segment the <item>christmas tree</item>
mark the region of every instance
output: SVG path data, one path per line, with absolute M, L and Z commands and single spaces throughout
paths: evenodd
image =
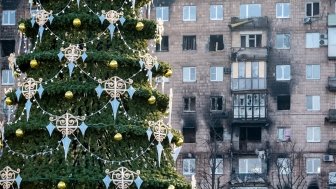
M 73 188 L 78 189 L 113 188 L 134 188 L 151 189 L 169 188 L 184 189 L 191 187 L 175 170 L 174 165 L 183 139 L 180 133 L 171 128 L 168 109 L 171 105 L 168 95 L 156 90 L 155 79 L 164 76 L 169 77 L 172 72 L 169 64 L 159 61 L 148 53 L 148 41 L 153 39 L 159 43 L 163 28 L 161 23 L 140 17 L 142 8 L 150 3 L 150 0 L 33 0 L 29 0 L 32 11 L 31 18 L 19 21 L 21 55 L 17 56 L 12 54 L 8 60 L 18 80 L 18 87 L 6 92 L 6 105 L 17 107 L 15 119 L 2 122 L 0 169 L 4 173 L 10 173 L 1 178 L 0 186 L 6 189 L 16 185 L 22 188 Z

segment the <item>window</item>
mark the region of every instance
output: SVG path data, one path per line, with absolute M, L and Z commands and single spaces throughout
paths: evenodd
M 250 158 L 248 159 L 239 159 L 239 172 L 240 174 L 253 173 L 262 173 L 262 166 L 261 159 L 259 158 Z
M 183 9 L 183 21 L 196 21 L 196 6 L 184 6 Z
M 211 5 L 210 8 L 210 20 L 223 20 L 223 5 Z
M 241 142 L 246 141 L 261 142 L 261 127 L 240 127 L 240 134 L 239 139 Z
M 223 35 L 210 35 L 209 50 L 210 51 L 212 51 L 223 50 L 224 48 Z
M 240 5 L 240 18 L 244 18 L 259 17 L 261 16 L 261 5 L 259 4 L 244 4 Z
M 183 50 L 196 50 L 196 36 L 183 36 Z
M 196 98 L 194 97 L 185 97 L 183 98 L 184 102 L 184 111 L 187 112 L 195 112 L 196 110 Z
M 183 127 L 182 132 L 183 132 L 184 142 L 187 143 L 195 143 L 196 141 L 196 128 L 194 127 Z
M 276 35 L 275 48 L 280 49 L 290 49 L 290 34 L 278 34 Z
M 196 82 L 196 67 L 183 67 L 183 82 Z
M 291 163 L 289 158 L 278 158 L 277 160 L 277 164 L 278 172 L 279 174 L 284 175 L 290 174 L 291 170 Z
M 307 158 L 306 161 L 306 172 L 309 174 L 316 174 L 320 173 L 321 163 L 321 162 L 320 158 Z
M 306 65 L 306 79 L 320 79 L 320 65 Z
M 169 51 L 169 37 L 167 36 L 162 36 L 162 38 L 161 43 L 156 43 L 156 51 L 158 52 L 162 52 Z
M 215 174 L 221 174 L 225 173 L 223 171 L 223 158 L 219 156 L 218 155 L 215 159 L 215 157 L 211 157 L 210 160 L 210 175 L 212 172 L 212 168 L 214 167 Z
M 15 51 L 15 40 L 2 40 L 0 41 L 1 49 L 0 47 L 1 51 L 1 57 L 5 57 L 10 55 L 10 53 L 14 53 Z
M 290 95 L 280 95 L 278 96 L 277 97 L 277 110 L 290 110 Z
M 277 81 L 290 80 L 291 78 L 291 72 L 290 65 L 276 65 L 276 79 Z
M 210 110 L 213 111 L 222 111 L 224 109 L 223 106 L 223 97 L 221 96 L 212 96 L 214 97 L 210 97 L 211 102 L 211 106 Z
M 242 90 L 261 89 L 265 89 L 266 87 L 266 67 L 265 62 L 261 61 L 259 62 L 236 62 L 232 63 L 232 74 L 231 72 L 232 81 L 231 85 L 232 90 Z
M 8 69 L 4 69 L 6 70 L 2 70 L 1 74 L 2 76 L 2 85 L 13 85 L 14 83 L 14 79 L 12 70 Z
M 219 141 L 223 141 L 223 131 L 224 131 L 222 126 L 220 125 L 221 126 L 217 125 L 214 125 L 210 126 L 210 141 L 213 142 Z
M 276 18 L 289 18 L 290 16 L 290 3 L 276 3 Z
M 277 131 L 277 140 L 281 142 L 290 141 L 291 139 L 291 129 L 289 128 L 278 128 Z
M 311 17 L 315 16 L 319 16 L 319 2 L 309 2 L 307 3 L 306 4 L 306 16 Z
M 320 136 L 320 127 L 307 127 L 307 142 L 320 142 L 321 137 Z
M 234 118 L 237 119 L 253 119 L 257 120 L 261 118 L 266 118 L 266 94 L 234 94 L 233 98 L 234 104 Z
M 246 35 L 241 35 L 241 47 L 259 47 L 259 48 L 261 47 L 262 35 L 260 34 L 250 34 Z
M 306 104 L 307 110 L 320 110 L 320 96 L 306 96 Z
M 156 18 L 157 20 L 168 21 L 169 19 L 169 7 L 156 7 Z
M 223 81 L 223 72 L 224 68 L 222 67 L 210 67 L 210 81 Z
M 2 25 L 15 25 L 16 23 L 16 11 L 14 10 L 3 10 L 2 17 Z
M 183 159 L 183 175 L 194 175 L 195 173 L 195 165 L 196 161 L 195 158 L 187 158 Z
M 320 38 L 320 34 L 318 33 L 306 33 L 306 48 L 319 48 L 320 46 L 320 42 L 319 44 Z

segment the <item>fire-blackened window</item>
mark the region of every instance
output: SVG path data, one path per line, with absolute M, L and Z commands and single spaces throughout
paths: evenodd
M 261 127 L 241 127 L 240 130 L 240 140 L 243 141 L 261 141 Z
M 183 36 L 183 50 L 196 50 L 196 36 Z
M 195 143 L 196 141 L 196 129 L 194 128 L 190 128 L 184 127 L 183 130 L 184 142 L 187 143 Z
M 184 97 L 184 112 L 195 112 L 196 110 L 196 98 L 194 97 Z
M 210 129 L 210 141 L 212 142 L 219 141 L 223 141 L 223 127 L 219 125 L 214 125 L 216 126 L 211 126 Z
M 223 50 L 224 48 L 223 35 L 210 35 L 209 50 L 210 51 L 212 51 Z
M 259 47 L 259 48 L 261 47 L 262 35 L 260 34 L 250 34 L 246 35 L 241 35 L 241 47 Z
M 214 96 L 210 98 L 211 102 L 211 109 L 209 110 L 214 111 L 222 111 L 223 109 L 223 97 L 221 96 Z
M 0 50 L 1 48 L 1 57 L 5 57 L 10 55 L 10 53 L 14 53 L 15 51 L 15 40 L 1 40 L 1 44 L 0 45 L 1 45 Z
M 162 36 L 162 39 L 160 43 L 156 43 L 156 51 L 159 52 L 165 51 L 169 51 L 169 37 L 167 36 Z
M 277 109 L 280 110 L 290 110 L 290 95 L 280 95 L 282 96 L 277 96 Z

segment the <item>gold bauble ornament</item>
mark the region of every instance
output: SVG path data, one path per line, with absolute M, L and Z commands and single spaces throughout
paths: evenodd
M 115 60 L 113 60 L 108 63 L 108 67 L 111 69 L 116 69 L 118 66 L 118 62 Z
M 118 133 L 117 132 L 114 136 L 114 140 L 117 141 L 121 141 L 122 139 L 122 134 Z
M 76 27 L 80 27 L 81 25 L 81 20 L 79 18 L 75 18 L 73 21 L 73 25 Z
M 0 149 L 4 148 L 3 147 L 3 144 L 1 139 L 0 141 Z
M 182 138 L 179 138 L 177 142 L 176 143 L 177 146 L 182 146 L 182 145 L 184 142 Z
M 152 105 L 153 104 L 157 101 L 156 100 L 155 96 L 151 96 L 148 100 L 148 103 Z
M 73 95 L 72 91 L 67 91 L 65 94 L 65 98 L 69 100 L 71 100 L 72 99 L 74 95 Z
M 12 105 L 13 103 L 13 102 L 10 97 L 6 97 L 5 101 L 6 105 Z
M 165 72 L 164 76 L 167 77 L 171 77 L 173 72 L 171 71 L 173 70 L 169 69 Z
M 18 137 L 22 137 L 24 133 L 22 129 L 17 129 L 15 132 L 16 136 Z
M 38 63 L 36 59 L 34 59 L 30 61 L 30 67 L 33 68 L 37 68 L 38 67 Z
M 62 181 L 61 181 L 57 184 L 57 188 L 60 189 L 66 189 L 66 183 Z
M 24 32 L 25 32 L 26 28 L 24 23 L 20 23 L 18 27 L 19 29 L 19 31 Z
M 137 32 L 138 31 L 142 31 L 144 27 L 144 24 L 141 22 L 137 22 L 136 27 Z
M 20 76 L 20 75 L 21 74 L 16 71 L 14 71 L 14 77 L 17 78 Z

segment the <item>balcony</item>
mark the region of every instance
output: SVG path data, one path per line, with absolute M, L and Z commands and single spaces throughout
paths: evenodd
M 239 47 L 234 47 L 233 49 L 232 47 L 231 60 L 234 61 L 266 61 L 268 57 L 268 51 L 266 47 L 260 47 L 262 48 L 254 47 L 241 48 Z
M 327 153 L 331 155 L 336 155 L 336 140 L 329 140 L 328 144 Z
M 257 29 L 262 29 L 266 30 L 269 29 L 270 23 L 269 25 L 268 17 L 264 16 L 266 17 L 257 17 L 253 18 L 241 19 L 237 17 L 231 17 L 231 22 L 229 26 L 232 31 L 252 30 Z
M 329 109 L 328 115 L 329 116 L 324 119 L 330 123 L 336 123 L 336 109 Z
M 267 187 L 263 187 L 267 182 L 267 175 L 264 173 L 246 173 L 242 174 L 237 173 L 233 174 L 231 176 L 230 184 L 232 185 L 241 186 L 239 185 L 246 186 L 250 184 L 253 184 L 254 187 L 259 186 L 258 188 L 263 188 L 267 189 Z
M 330 92 L 336 92 L 336 77 L 328 77 L 328 86 L 327 87 Z
M 235 152 L 241 154 L 256 154 L 256 150 L 261 149 L 266 149 L 266 145 L 263 142 L 259 141 L 234 141 L 233 143 L 232 141 L 233 147 L 233 152 Z

